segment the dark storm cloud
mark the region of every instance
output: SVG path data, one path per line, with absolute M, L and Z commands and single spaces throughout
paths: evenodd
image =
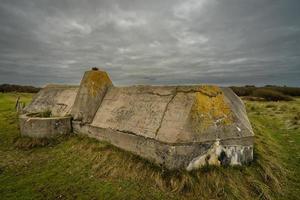
M 212 83 L 225 85 L 236 84 L 282 84 L 299 86 L 300 68 L 300 4 L 298 0 L 254 0 L 250 1 L 242 0 L 188 0 L 184 1 L 176 0 L 157 1 L 127 0 L 88 1 L 78 0 L 29 0 L 25 1 L 9 0 L 3 0 L 0 4 L 0 82 L 42 85 L 50 82 L 76 84 L 80 81 L 83 71 L 93 66 L 97 66 L 109 72 L 115 84 L 179 84 Z

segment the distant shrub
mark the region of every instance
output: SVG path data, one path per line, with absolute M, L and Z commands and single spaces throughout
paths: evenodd
M 32 93 L 36 93 L 42 88 L 39 88 L 31 86 L 14 85 L 10 84 L 3 84 L 1 85 L 0 86 L 0 92 L 4 93 L 11 92 L 21 92 Z
M 96 67 L 93 67 L 92 69 L 93 71 L 97 71 L 100 70 Z
M 273 101 L 281 101 L 279 100 L 285 101 L 289 101 L 294 100 L 289 96 L 285 95 L 280 92 L 268 89 L 258 89 L 254 91 L 253 91 L 252 95 L 256 97 L 260 97 L 266 99 L 264 100 Z
M 285 111 L 283 112 L 288 111 L 288 106 L 287 105 L 284 105 L 280 106 L 279 110 L 281 111 Z
M 258 90 L 259 89 L 265 89 L 273 91 L 279 92 L 284 95 L 293 96 L 300 96 L 300 88 L 294 87 L 281 86 L 267 85 L 263 87 L 256 87 L 252 85 L 247 85 L 245 86 L 235 86 L 229 87 L 239 96 L 253 96 L 254 91 Z
M 273 104 L 268 104 L 267 103 L 266 108 L 272 108 L 277 107 Z
M 295 120 L 300 120 L 300 112 L 299 112 L 295 115 L 294 119 L 295 117 Z
M 243 100 L 252 101 L 265 101 L 265 99 L 260 97 L 248 96 L 243 96 L 242 98 Z
M 291 87 L 283 86 L 284 87 L 278 86 L 265 86 L 265 88 L 274 90 L 282 93 L 283 94 L 291 96 L 300 96 L 300 88 L 295 87 Z
M 242 87 L 232 86 L 231 89 L 237 94 L 235 95 L 242 96 L 251 96 L 253 92 L 253 91 L 257 89 L 255 86 L 248 86 Z

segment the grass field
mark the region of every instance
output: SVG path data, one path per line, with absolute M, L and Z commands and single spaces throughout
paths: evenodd
M 291 199 L 300 199 L 300 99 L 288 102 L 265 102 L 245 101 L 249 117 L 256 135 L 255 142 L 254 162 L 248 166 L 238 167 L 206 167 L 195 172 L 188 173 L 184 171 L 171 171 L 165 170 L 129 153 L 117 149 L 106 143 L 97 141 L 83 136 L 73 136 L 63 137 L 51 140 L 36 140 L 20 137 L 17 116 L 14 110 L 16 97 L 21 95 L 21 100 L 29 102 L 32 94 L 0 93 L 0 199 Z

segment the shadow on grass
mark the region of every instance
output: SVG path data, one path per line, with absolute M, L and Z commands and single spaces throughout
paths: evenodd
M 14 143 L 14 147 L 21 150 L 31 150 L 37 148 L 48 147 L 52 147 L 64 141 L 70 137 L 72 137 L 68 135 L 63 135 L 65 136 L 61 136 L 50 138 L 33 138 L 25 136 L 16 137 L 13 142 Z

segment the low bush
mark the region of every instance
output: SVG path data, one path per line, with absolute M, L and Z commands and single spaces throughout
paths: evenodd
M 31 86 L 14 85 L 10 84 L 3 84 L 1 85 L 0 86 L 0 92 L 4 93 L 11 92 L 19 92 L 32 93 L 36 93 L 42 88 L 39 88 Z
M 294 100 L 290 97 L 299 96 L 300 96 L 300 88 L 295 87 L 279 86 L 267 85 L 263 87 L 258 87 L 251 85 L 248 85 L 244 86 L 234 86 L 230 87 L 235 93 L 236 95 L 244 97 L 246 100 L 257 101 L 261 100 L 263 97 L 263 100 L 268 100 L 272 101 L 283 100 L 287 101 Z
M 289 101 L 294 100 L 289 96 L 285 95 L 280 92 L 268 89 L 258 89 L 254 91 L 253 91 L 252 95 L 256 97 L 260 97 L 266 99 L 264 100 L 273 101 Z
M 278 86 L 272 86 L 268 85 L 263 88 L 265 88 L 280 92 L 285 95 L 294 96 L 300 96 L 300 88 L 296 87 Z
M 237 94 L 235 95 L 242 96 L 251 96 L 253 92 L 253 91 L 257 89 L 255 86 L 246 86 L 242 87 L 232 86 L 231 89 Z

